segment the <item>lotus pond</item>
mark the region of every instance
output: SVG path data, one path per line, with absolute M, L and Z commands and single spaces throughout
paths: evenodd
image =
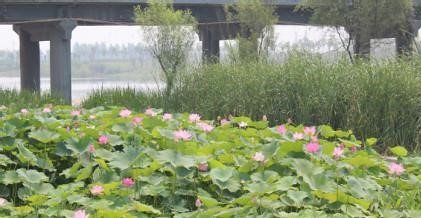
M 24 109 L 16 113 L 4 107 L 0 108 L 0 217 L 58 217 L 81 218 L 150 217 L 374 217 L 421 217 L 421 158 L 409 155 L 403 147 L 397 146 L 391 147 L 387 156 L 378 154 L 376 150 L 376 138 L 360 141 L 354 137 L 351 131 L 334 130 L 328 126 L 309 127 L 287 124 L 270 127 L 265 119 L 254 121 L 246 117 L 231 117 L 214 121 L 202 120 L 199 114 L 171 114 L 150 108 L 141 113 L 122 108 L 103 108 L 85 109 L 51 105 L 44 108 Z

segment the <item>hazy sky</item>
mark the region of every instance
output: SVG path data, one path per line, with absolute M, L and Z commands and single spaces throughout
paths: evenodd
M 124 44 L 141 42 L 141 31 L 139 27 L 131 26 L 88 26 L 90 27 L 80 26 L 73 31 L 72 43 L 100 43 L 102 42 L 114 44 Z M 278 38 L 278 42 L 290 42 L 292 43 L 306 37 L 315 41 L 319 40 L 330 35 L 335 36 L 335 33 L 326 29 L 318 27 L 300 26 L 277 26 L 275 30 Z M 12 30 L 12 26 L 8 25 L 0 25 L 0 50 L 15 50 L 19 49 L 19 39 L 17 34 Z M 46 42 L 41 42 L 41 49 L 44 50 L 48 48 L 49 44 Z

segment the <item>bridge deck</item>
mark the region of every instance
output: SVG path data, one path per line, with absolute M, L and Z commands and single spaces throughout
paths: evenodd
M 98 3 L 105 4 L 138 4 L 147 3 L 149 0 L 0 0 L 0 4 L 4 3 L 9 4 L 49 4 L 94 4 Z M 206 1 L 202 0 L 174 0 L 174 4 L 183 4 L 206 5 L 216 5 L 233 4 L 239 1 L 237 0 L 210 0 Z M 293 6 L 298 4 L 302 0 L 267 0 L 267 2 L 274 5 L 287 6 Z

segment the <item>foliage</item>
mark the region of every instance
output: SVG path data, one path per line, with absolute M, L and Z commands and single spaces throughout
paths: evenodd
M 0 106 L 6 106 L 13 110 L 17 111 L 22 108 L 29 107 L 39 107 L 46 104 L 50 103 L 55 104 L 63 104 L 64 102 L 57 97 L 51 95 L 47 93 L 41 93 L 22 92 L 12 89 L 0 89 Z
M 414 151 L 420 144 L 421 78 L 418 70 L 421 66 L 421 61 L 417 58 L 378 64 L 372 64 L 361 62 L 350 64 L 345 61 L 330 64 L 306 55 L 297 55 L 289 58 L 286 62 L 281 64 L 271 63 L 246 63 L 226 65 L 214 65 L 202 66 L 182 75 L 180 80 L 181 85 L 176 88 L 170 100 L 171 104 L 167 109 L 174 112 L 179 111 L 198 112 L 208 119 L 217 119 L 219 115 L 248 116 L 259 119 L 265 114 L 272 125 L 290 120 L 294 123 L 303 123 L 309 125 L 329 124 L 335 128 L 346 129 L 352 129 L 359 138 L 379 137 L 379 150 L 386 150 L 386 145 L 400 145 Z M 163 107 L 163 95 L 159 93 L 146 93 L 129 89 L 123 90 L 98 90 L 82 104 L 87 107 L 93 107 L 103 105 L 116 105 L 140 109 L 150 106 L 157 107 Z
M 421 212 L 421 186 L 419 178 L 421 158 L 401 155 L 406 152 L 404 148 L 397 147 L 393 152 L 399 155 L 395 158 L 383 157 L 373 150 L 376 140 L 359 141 L 348 131 L 333 130 L 330 126 L 309 127 L 286 125 L 268 128 L 268 121 L 253 121 L 246 117 L 233 117 L 220 124 L 198 119 L 197 115 L 182 114 L 162 115 L 161 110 L 147 109 L 143 114 L 119 108 L 107 110 L 102 108 L 84 109 L 58 106 L 50 107 L 49 113 L 42 109 L 31 109 L 22 113 L 2 109 L 0 126 L 0 216 L 5 217 L 83 217 L 88 214 L 90 218 L 135 217 L 348 217 L 417 217 Z M 309 144 L 316 145 L 318 150 L 309 150 Z M 187 134 L 181 137 L 180 130 Z
M 358 0 L 304 0 L 300 6 L 302 8 L 311 10 L 313 12 L 312 19 L 315 23 L 332 26 L 338 28 L 343 26 L 350 36 L 349 39 L 356 40 L 354 44 L 354 53 L 360 55 L 365 55 L 371 51 L 364 48 L 370 48 L 370 39 L 395 37 L 399 40 L 406 40 L 406 44 L 409 45 L 413 36 L 408 35 L 409 24 L 407 22 L 413 11 L 413 0 L 402 0 L 398 1 L 392 0 L 378 0 L 374 1 Z M 403 45 L 398 45 L 399 49 L 402 50 Z M 349 47 L 351 40 L 345 45 Z
M 275 42 L 274 27 L 278 22 L 278 18 L 275 12 L 275 8 L 261 0 L 241 0 L 232 6 L 227 6 L 226 10 L 227 12 L 228 20 L 239 23 L 240 32 L 237 38 L 239 45 L 239 54 L 241 59 L 261 60 L 267 57 L 270 49 L 273 48 Z
M 144 39 L 150 46 L 151 53 L 158 61 L 165 76 L 166 90 L 166 95 L 169 96 L 177 78 L 177 73 L 179 72 L 186 62 L 187 54 L 191 49 L 195 39 L 195 30 L 197 23 L 190 11 L 174 10 L 170 1 L 154 0 L 150 0 L 147 8 L 142 9 L 138 6 L 135 10 L 137 24 L 138 23 L 146 26 L 143 29 Z

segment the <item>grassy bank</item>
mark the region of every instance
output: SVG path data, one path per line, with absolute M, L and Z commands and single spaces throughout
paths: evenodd
M 23 108 L 30 108 L 39 107 L 43 106 L 47 104 L 55 104 L 53 105 L 63 104 L 64 102 L 58 98 L 54 97 L 47 93 L 38 94 L 34 93 L 26 92 L 20 92 L 16 90 L 10 89 L 0 89 L 0 106 L 6 106 L 12 110 L 17 111 Z
M 346 62 L 341 62 L 334 64 L 327 64 L 319 59 L 302 56 L 297 56 L 289 59 L 285 64 L 268 64 L 246 63 L 227 65 L 211 65 L 199 67 L 182 75 L 179 83 L 165 106 L 162 94 L 158 92 L 141 93 L 131 89 L 96 90 L 82 104 L 87 107 L 93 107 L 99 105 L 115 105 L 128 107 L 134 109 L 143 109 L 148 106 L 159 107 L 166 107 L 169 112 L 179 111 L 196 112 L 208 119 L 231 115 L 237 116 L 244 115 L 257 119 L 266 114 L 273 125 L 290 119 L 295 124 L 303 123 L 307 125 L 328 124 L 341 129 L 351 129 L 361 138 L 376 137 L 380 139 L 381 144 L 396 145 L 403 145 L 411 149 L 416 149 L 419 143 L 418 139 L 420 134 L 419 123 L 421 100 L 421 79 L 419 71 L 421 67 L 421 61 L 415 59 L 411 60 L 400 60 L 388 63 L 372 64 L 363 62 L 352 65 Z

